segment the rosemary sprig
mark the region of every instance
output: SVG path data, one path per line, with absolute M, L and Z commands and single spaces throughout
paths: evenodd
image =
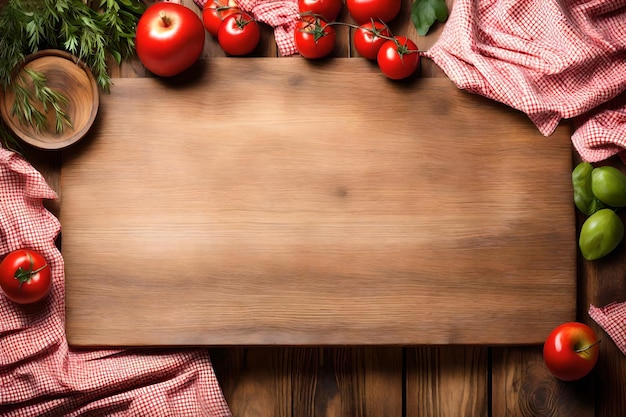
M 56 118 L 57 131 L 72 122 L 63 115 L 64 101 L 55 92 L 40 84 L 39 90 L 35 86 L 34 97 L 29 100 L 19 91 L 24 84 L 13 75 L 14 68 L 22 62 L 25 56 L 43 49 L 59 49 L 69 52 L 85 63 L 91 70 L 100 88 L 109 93 L 111 82 L 108 67 L 111 57 L 117 65 L 134 53 L 134 42 L 136 23 L 146 7 L 142 0 L 9 0 L 0 3 L 0 77 L 0 88 L 6 91 L 14 91 L 20 102 L 14 110 L 19 119 L 35 123 L 34 128 L 41 120 L 34 103 L 35 100 L 45 102 L 43 109 L 50 108 L 61 111 Z M 0 139 L 6 145 L 4 130 L 0 125 Z M 33 85 L 37 85 L 37 81 L 33 78 Z
M 68 99 L 61 93 L 52 89 L 46 85 L 46 79 L 44 74 L 26 67 L 23 72 L 17 75 L 18 79 L 13 85 L 13 90 L 15 95 L 15 99 L 11 111 L 13 116 L 17 116 L 19 121 L 23 124 L 28 124 L 32 126 L 39 132 L 43 130 L 47 127 L 47 113 L 51 106 L 54 110 L 57 133 L 62 133 L 65 127 L 72 128 L 72 122 L 67 114 L 65 110 L 69 104 Z M 41 104 L 43 111 L 40 111 L 33 102 L 34 98 Z M 30 84 L 26 79 L 26 75 L 31 79 Z

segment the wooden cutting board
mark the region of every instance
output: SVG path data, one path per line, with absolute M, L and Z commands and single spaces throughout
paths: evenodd
M 208 60 L 185 80 L 115 79 L 110 95 L 102 96 L 99 116 L 89 136 L 64 159 L 61 182 L 62 250 L 66 267 L 67 337 L 73 346 L 217 345 L 539 344 L 556 324 L 576 318 L 576 233 L 570 177 L 572 166 L 569 128 L 562 126 L 549 138 L 542 137 L 526 116 L 504 106 L 456 89 L 447 79 L 418 79 L 402 83 L 387 81 L 372 64 L 358 58 L 313 62 L 296 58 L 227 58 Z

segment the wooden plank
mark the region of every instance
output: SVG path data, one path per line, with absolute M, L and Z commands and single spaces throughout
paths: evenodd
M 192 82 L 175 85 L 154 79 L 118 79 L 111 95 L 103 98 L 98 123 L 90 136 L 63 165 L 61 213 L 67 286 L 67 334 L 75 345 L 278 344 L 378 344 L 535 343 L 556 323 L 573 317 L 575 293 L 575 249 L 569 175 L 571 169 L 569 137 L 563 129 L 546 141 L 521 113 L 457 90 L 446 80 L 427 79 L 402 84 L 390 83 L 360 60 L 334 60 L 319 68 L 297 59 L 211 60 Z M 152 313 L 170 311 L 167 321 Z M 335 95 L 338 84 L 351 94 Z M 148 268 L 127 268 L 128 262 Z M 176 278 L 184 270 L 184 285 Z
M 233 347 L 229 348 L 215 348 L 211 350 L 211 360 L 225 398 L 233 415 L 237 417 L 292 417 L 292 381 L 298 370 L 291 368 L 294 363 L 293 359 L 295 350 L 290 348 L 276 349 L 259 347 L 255 348 Z
M 280 417 L 287 416 L 312 417 L 321 415 L 341 417 L 345 416 L 364 417 L 401 416 L 403 404 L 402 348 L 354 348 L 350 347 L 316 348 L 299 348 L 285 347 L 277 348 L 252 347 L 248 348 L 211 348 L 211 357 L 217 377 L 222 383 L 223 393 L 235 417 Z
M 489 390 L 488 381 L 488 347 L 453 346 L 423 347 L 408 349 L 407 362 L 407 372 L 406 417 L 432 416 L 445 417 L 468 416 L 487 416 L 489 400 L 488 395 Z
M 543 362 L 541 346 L 518 348 L 508 347 L 504 349 L 494 347 L 492 357 L 492 411 L 491 415 L 507 417 L 555 417 L 560 416 L 583 417 L 594 417 L 594 393 L 589 388 L 591 381 L 590 376 L 583 380 L 572 383 L 565 383 L 551 376 Z

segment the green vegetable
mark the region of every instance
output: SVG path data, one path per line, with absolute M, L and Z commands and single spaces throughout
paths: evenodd
M 594 195 L 592 191 L 592 183 L 591 179 L 592 175 L 593 167 L 589 162 L 580 162 L 575 168 L 572 173 L 572 183 L 574 191 L 574 201 L 577 208 L 583 213 L 587 215 L 591 215 L 598 210 L 605 207 Z
M 617 168 L 610 166 L 604 166 L 593 169 L 591 176 L 591 183 L 592 191 L 595 197 L 607 205 L 613 207 L 622 207 L 626 206 L 626 176 Z
M 448 17 L 448 11 L 445 0 L 414 0 L 412 5 L 411 16 L 412 21 L 420 36 L 425 36 L 428 32 L 431 26 L 437 21 L 441 23 L 445 22 Z
M 615 249 L 623 239 L 624 233 L 624 226 L 621 220 L 613 210 L 606 208 L 597 211 L 593 214 L 583 223 L 579 238 L 579 247 L 584 258 L 588 260 L 594 260 L 599 259 L 607 255 Z

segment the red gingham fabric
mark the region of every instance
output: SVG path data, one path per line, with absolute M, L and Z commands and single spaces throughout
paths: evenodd
M 584 160 L 596 162 L 622 151 L 626 145 L 626 2 L 619 0 L 515 0 L 506 1 L 485 0 L 456 0 L 439 40 L 424 54 L 435 62 L 458 87 L 504 103 L 527 114 L 543 135 L 550 135 L 562 119 L 573 119 L 576 131 L 572 138 L 573 144 Z
M 294 34 L 296 23 L 299 18 L 299 10 L 297 0 L 236 0 L 239 8 L 249 13 L 258 21 L 265 23 L 274 28 L 274 37 L 281 56 L 288 56 L 296 54 L 297 50 L 295 46 Z M 205 3 L 212 0 L 194 0 L 195 4 L 202 9 Z
M 626 355 L 626 302 L 619 303 L 615 302 L 609 304 L 602 308 L 599 308 L 591 305 L 589 309 L 589 315 L 598 325 L 602 327 L 615 343 L 622 352 Z
M 19 416 L 147 416 L 232 417 L 212 368 L 207 350 L 94 350 L 76 351 L 69 348 L 64 333 L 64 266 L 63 257 L 55 245 L 55 240 L 60 231 L 60 222 L 43 206 L 42 199 L 53 199 L 57 196 L 48 186 L 42 176 L 23 158 L 5 149 L 0 148 L 0 258 L 16 249 L 27 248 L 41 253 L 51 267 L 53 287 L 50 296 L 40 303 L 24 306 L 13 303 L 0 294 L 0 415 L 4 417 Z

